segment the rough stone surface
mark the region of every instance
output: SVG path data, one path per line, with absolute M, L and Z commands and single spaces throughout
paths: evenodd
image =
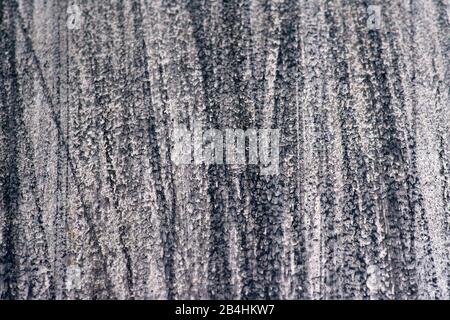
M 449 3 L 443 0 L 338 1 L 196 0 L 51 1 L 3 0 L 0 4 L 0 291 L 1 299 L 189 299 L 193 298 L 310 299 L 449 299 L 450 192 Z M 279 128 L 281 133 L 279 175 L 264 176 L 257 165 L 174 165 L 170 158 L 174 126 L 199 121 L 209 128 Z M 368 27 L 372 4 L 381 5 L 380 25 L 375 29 Z

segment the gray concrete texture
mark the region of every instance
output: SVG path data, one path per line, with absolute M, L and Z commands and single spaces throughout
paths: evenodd
M 449 299 L 450 192 L 449 3 L 443 0 L 338 1 L 322 0 L 231 0 L 133 0 L 110 1 L 2 0 L 0 6 L 0 298 L 4 299 L 432 299 Z M 191 126 L 197 121 L 214 129 L 280 129 L 278 174 L 262 175 L 260 166 L 252 164 L 177 164 L 171 161 L 174 128 L 179 125 Z

